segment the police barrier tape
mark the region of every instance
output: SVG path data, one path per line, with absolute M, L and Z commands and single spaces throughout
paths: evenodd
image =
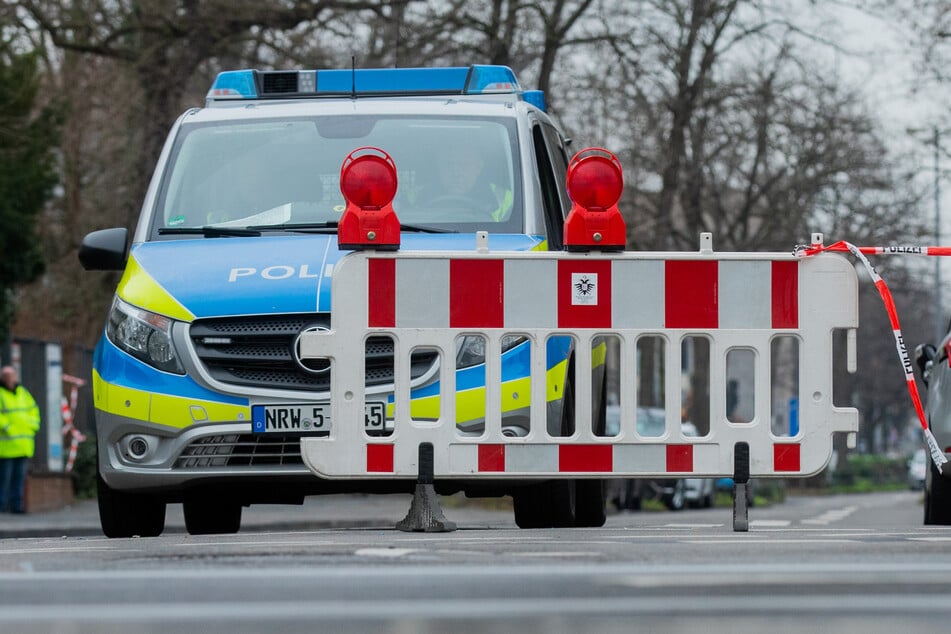
M 560 252 L 502 253 L 481 249 L 471 252 L 357 252 L 346 255 L 334 269 L 331 330 L 302 333 L 299 354 L 303 359 L 326 358 L 331 360 L 331 433 L 327 438 L 305 437 L 301 443 L 303 459 L 310 469 L 324 478 L 415 478 L 420 469 L 419 447 L 427 442 L 433 446 L 435 478 L 511 478 L 705 476 L 733 476 L 737 443 L 749 444 L 749 476 L 808 476 L 821 470 L 831 458 L 833 432 L 847 432 L 852 443 L 858 427 L 857 410 L 832 405 L 832 331 L 858 326 L 857 277 L 853 266 L 842 256 L 826 253 L 803 259 L 792 254 L 713 253 L 707 234 L 700 252 L 585 254 Z M 395 426 L 391 437 L 372 437 L 364 432 L 365 340 L 387 334 L 394 340 Z M 666 433 L 658 438 L 641 437 L 636 431 L 636 344 L 644 336 L 663 337 L 665 359 Z M 481 436 L 463 436 L 456 431 L 456 337 L 475 334 L 485 337 L 485 426 Z M 554 335 L 574 338 L 576 431 L 572 437 L 552 437 L 546 428 L 546 340 Z M 697 334 L 710 340 L 709 434 L 685 438 L 680 427 L 681 340 Z M 502 434 L 502 338 L 509 335 L 526 337 L 531 347 L 530 393 L 526 397 L 532 423 L 527 437 L 509 437 Z M 791 438 L 771 433 L 771 343 L 776 336 L 789 336 L 799 342 L 799 433 Z M 592 431 L 592 349 L 604 335 L 620 341 L 620 433 L 615 437 L 596 436 Z M 440 351 L 438 420 L 412 420 L 410 406 L 410 356 L 417 347 Z M 734 423 L 726 418 L 726 355 L 735 349 L 754 351 L 754 415 L 749 423 Z M 849 337 L 850 368 L 854 368 L 854 337 Z
M 846 241 L 840 241 L 827 246 L 814 239 L 813 244 L 808 247 L 798 246 L 794 252 L 803 258 L 825 252 L 849 252 L 861 261 L 879 293 L 885 306 L 895 340 L 897 352 L 903 368 L 907 387 L 933 461 L 938 469 L 943 473 L 943 467 L 948 461 L 932 433 L 926 419 L 914 376 L 912 362 L 903 339 L 896 307 L 888 286 L 868 260 L 865 254 L 878 255 L 902 255 L 951 256 L 951 247 L 878 246 L 872 247 L 858 247 Z
M 86 384 L 85 380 L 70 375 L 64 374 L 61 381 L 70 385 L 70 395 L 68 401 L 65 396 L 61 397 L 61 413 L 63 422 L 62 435 L 69 437 L 70 445 L 67 461 L 64 469 L 66 473 L 70 473 L 74 466 L 78 451 L 79 444 L 88 438 L 74 426 L 73 415 L 78 403 L 78 389 Z

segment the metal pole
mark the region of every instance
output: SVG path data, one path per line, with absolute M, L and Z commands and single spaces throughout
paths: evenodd
M 940 213 L 940 169 L 939 165 L 940 155 L 940 132 L 937 125 L 933 130 L 934 152 L 934 224 L 935 244 L 941 246 Z M 936 345 L 940 343 L 944 336 L 943 321 L 943 309 L 940 264 L 940 258 L 936 257 L 934 261 L 935 305 L 935 339 Z

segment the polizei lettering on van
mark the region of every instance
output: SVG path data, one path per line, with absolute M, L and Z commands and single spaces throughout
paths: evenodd
M 254 277 L 258 276 L 264 279 L 271 280 L 279 280 L 297 277 L 302 279 L 307 278 L 318 278 L 320 274 L 310 272 L 308 264 L 303 264 L 299 268 L 291 265 L 274 265 L 259 270 L 253 267 L 240 267 L 232 268 L 228 277 L 228 282 L 236 282 L 239 278 L 246 277 Z

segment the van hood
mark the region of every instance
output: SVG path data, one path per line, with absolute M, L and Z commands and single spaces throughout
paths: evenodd
M 338 250 L 336 235 L 281 235 L 275 236 L 183 239 L 138 243 L 132 246 L 126 271 L 117 293 L 122 299 L 141 308 L 187 321 L 198 318 L 226 316 L 295 313 L 330 312 L 331 281 L 334 265 L 349 252 Z M 476 235 L 470 234 L 415 234 L 402 236 L 401 250 L 474 252 Z M 542 236 L 490 234 L 489 244 L 492 251 L 523 251 L 546 248 Z

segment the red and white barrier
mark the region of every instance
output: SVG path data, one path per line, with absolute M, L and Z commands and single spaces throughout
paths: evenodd
M 840 255 L 824 254 L 804 258 L 791 254 L 715 253 L 707 247 L 699 252 L 588 254 L 556 252 L 496 253 L 483 249 L 470 253 L 444 252 L 352 253 L 334 267 L 332 330 L 301 335 L 301 356 L 330 358 L 333 364 L 331 404 L 333 424 L 329 438 L 302 438 L 303 461 L 316 473 L 326 478 L 417 477 L 420 444 L 433 444 L 435 477 L 494 478 L 582 477 L 733 476 L 736 443 L 750 445 L 750 476 L 806 476 L 820 471 L 831 457 L 833 433 L 858 431 L 858 411 L 832 404 L 832 334 L 835 329 L 855 329 L 858 324 L 857 279 L 853 265 Z M 364 340 L 380 333 L 395 339 L 395 428 L 391 437 L 370 437 L 364 433 Z M 486 429 L 480 437 L 461 436 L 456 429 L 455 353 L 457 336 L 480 333 L 486 339 Z M 682 435 L 680 404 L 671 396 L 680 393 L 680 340 L 699 335 L 710 340 L 710 432 L 700 438 Z M 636 432 L 636 344 L 641 336 L 664 337 L 667 431 L 661 438 L 642 438 Z M 506 437 L 501 434 L 501 339 L 507 335 L 525 336 L 532 347 L 529 405 L 532 427 L 527 437 Z M 576 432 L 571 438 L 549 436 L 546 427 L 546 341 L 551 336 L 574 337 Z M 800 344 L 799 435 L 789 438 L 771 434 L 770 356 L 772 340 L 779 335 L 794 337 Z M 616 336 L 620 344 L 621 433 L 615 437 L 596 436 L 591 432 L 592 349 L 604 335 Z M 437 421 L 415 421 L 410 416 L 409 359 L 419 346 L 440 351 L 440 411 Z M 736 349 L 755 352 L 754 415 L 750 423 L 735 423 L 726 419 L 726 354 Z

